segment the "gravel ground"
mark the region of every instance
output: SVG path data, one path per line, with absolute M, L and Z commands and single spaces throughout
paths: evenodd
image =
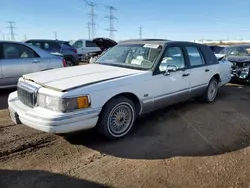
M 185 187 L 189 188 L 202 187 L 236 188 L 241 187 L 250 188 L 250 112 L 250 87 L 231 84 L 222 88 L 215 103 L 206 104 L 196 101 L 190 101 L 157 111 L 139 119 L 130 135 L 123 139 L 113 142 L 106 141 L 97 136 L 93 131 L 88 131 L 69 135 L 65 137 L 40 132 L 22 125 L 13 125 L 8 116 L 6 101 L 9 91 L 1 91 L 0 98 L 0 188 L 11 187 L 19 188 L 40 187 L 131 187 Z

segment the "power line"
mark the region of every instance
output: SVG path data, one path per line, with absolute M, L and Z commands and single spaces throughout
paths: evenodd
M 95 26 L 96 26 L 95 19 L 96 18 L 95 9 L 97 7 L 97 3 L 96 5 L 95 3 L 90 1 L 84 0 L 85 1 L 87 6 L 89 6 L 90 10 L 90 12 L 88 14 L 90 19 L 88 23 L 87 23 L 91 30 L 92 38 L 94 38 L 96 33 Z
M 139 29 L 139 37 L 141 40 L 142 36 L 142 26 L 140 24 Z
M 14 29 L 16 29 L 16 27 L 14 27 L 14 24 L 17 22 L 12 21 L 8 21 L 6 22 L 10 24 L 8 25 L 10 26 L 6 27 L 10 29 L 10 34 L 12 42 L 13 41 L 15 41 L 15 35 L 17 34 L 14 33 Z
M 109 36 L 112 40 L 114 37 L 114 32 L 117 31 L 114 27 L 114 20 L 118 19 L 114 16 L 114 11 L 118 10 L 114 7 L 112 6 L 106 6 L 106 7 L 108 10 L 108 15 L 106 17 L 109 21 L 109 28 L 105 30 L 109 31 Z

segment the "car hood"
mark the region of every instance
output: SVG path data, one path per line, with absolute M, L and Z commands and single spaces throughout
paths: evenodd
M 23 77 L 24 80 L 28 80 L 36 83 L 44 87 L 45 87 L 60 91 L 66 91 L 80 87 L 87 86 L 98 83 L 108 81 L 114 79 L 132 75 L 137 74 L 144 72 L 144 71 L 125 68 L 96 64 L 90 64 L 86 65 L 76 66 L 74 67 L 60 68 L 46 71 L 38 72 L 25 75 Z
M 250 62 L 250 56 L 228 56 L 227 59 L 229 61 L 239 63 L 243 63 Z

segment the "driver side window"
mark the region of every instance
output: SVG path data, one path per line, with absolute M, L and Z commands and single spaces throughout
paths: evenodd
M 180 47 L 171 47 L 167 49 L 164 54 L 160 65 L 159 68 L 160 72 L 165 72 L 168 65 L 172 66 L 176 66 L 177 70 L 180 69 L 184 68 L 185 66 L 184 56 L 182 51 Z

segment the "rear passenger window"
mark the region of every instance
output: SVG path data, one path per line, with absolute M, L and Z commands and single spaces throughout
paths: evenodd
M 29 58 L 34 58 L 39 56 L 31 49 L 26 46 L 20 44 L 6 43 L 8 44 L 3 44 L 3 48 L 4 58 L 7 59 L 12 59 Z
M 97 44 L 92 41 L 86 41 L 86 47 L 99 47 L 96 45 Z
M 59 44 L 55 42 L 45 42 L 44 45 L 44 49 L 47 50 L 59 50 L 61 48 Z
M 204 59 L 202 55 L 196 47 L 186 47 L 188 54 L 190 62 L 190 65 L 193 66 L 199 66 L 205 64 L 205 63 Z

